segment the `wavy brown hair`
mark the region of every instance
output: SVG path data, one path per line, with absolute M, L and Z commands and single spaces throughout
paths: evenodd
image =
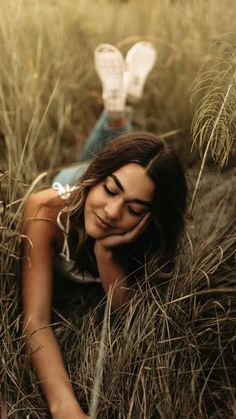
M 148 132 L 133 132 L 121 135 L 104 146 L 94 158 L 83 176 L 78 182 L 78 189 L 73 192 L 67 204 L 67 210 L 70 214 L 72 228 L 71 234 L 75 258 L 82 272 L 86 271 L 94 275 L 98 275 L 96 264 L 96 260 L 93 249 L 94 245 L 94 240 L 86 235 L 84 224 L 84 206 L 90 188 L 105 180 L 107 176 L 129 163 L 136 163 L 145 168 L 147 173 L 156 185 L 151 211 L 151 220 L 145 231 L 138 237 L 136 241 L 116 249 L 119 259 L 128 275 L 134 272 L 141 274 L 149 261 L 156 260 L 162 266 L 173 260 L 177 252 L 180 235 L 184 225 L 184 218 L 186 207 L 187 186 L 183 168 L 175 151 L 163 140 Z

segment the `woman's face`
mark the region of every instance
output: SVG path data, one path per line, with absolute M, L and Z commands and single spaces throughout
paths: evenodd
M 123 234 L 133 229 L 140 221 L 150 209 L 152 201 L 154 195 L 155 185 L 151 179 L 146 173 L 145 168 L 135 163 L 130 163 L 123 166 L 105 179 L 97 185 L 91 188 L 86 199 L 84 213 L 85 225 L 85 229 L 88 235 L 95 239 L 101 239 L 114 234 Z

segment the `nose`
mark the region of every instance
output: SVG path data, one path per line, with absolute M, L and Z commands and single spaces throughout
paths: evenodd
M 111 221 L 119 221 L 122 217 L 123 208 L 122 203 L 117 200 L 118 201 L 114 200 L 111 201 L 105 205 L 104 209 L 106 216 L 107 219 Z

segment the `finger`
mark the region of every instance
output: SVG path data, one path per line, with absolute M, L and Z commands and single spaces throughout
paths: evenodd
M 140 224 L 144 225 L 143 224 L 146 226 L 150 220 L 151 216 L 151 211 L 148 211 L 142 219 L 141 218 Z
M 125 240 L 129 241 L 133 241 L 134 240 L 144 231 L 148 224 L 149 223 L 151 214 L 150 211 L 140 220 L 140 221 L 135 228 L 131 230 L 124 234 L 124 236 Z
M 109 248 L 110 247 L 114 247 L 114 246 L 126 244 L 135 240 L 145 229 L 150 220 L 151 212 L 150 214 L 150 210 L 138 223 L 133 229 L 125 233 L 121 234 L 112 234 L 101 240 L 104 246 Z
M 150 211 L 145 214 L 145 215 L 140 221 L 137 225 L 137 226 L 132 230 L 136 232 L 143 231 L 144 227 L 145 229 L 146 227 L 149 222 L 151 214 Z

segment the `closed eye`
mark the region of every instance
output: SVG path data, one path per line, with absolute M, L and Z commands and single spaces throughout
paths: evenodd
M 128 206 L 128 209 L 131 215 L 138 216 L 139 216 L 143 215 L 143 211 L 137 211 L 132 208 L 133 207 Z
M 136 210 L 129 205 L 128 206 L 128 210 L 130 214 L 137 217 L 141 217 L 144 213 L 144 211 L 142 210 L 140 211 Z M 103 188 L 106 194 L 113 197 L 117 196 L 118 192 L 115 192 L 110 189 L 105 183 L 103 186 Z
M 104 184 L 103 187 L 106 193 L 110 196 L 116 196 L 117 194 L 118 193 L 114 192 L 108 188 L 106 184 Z

